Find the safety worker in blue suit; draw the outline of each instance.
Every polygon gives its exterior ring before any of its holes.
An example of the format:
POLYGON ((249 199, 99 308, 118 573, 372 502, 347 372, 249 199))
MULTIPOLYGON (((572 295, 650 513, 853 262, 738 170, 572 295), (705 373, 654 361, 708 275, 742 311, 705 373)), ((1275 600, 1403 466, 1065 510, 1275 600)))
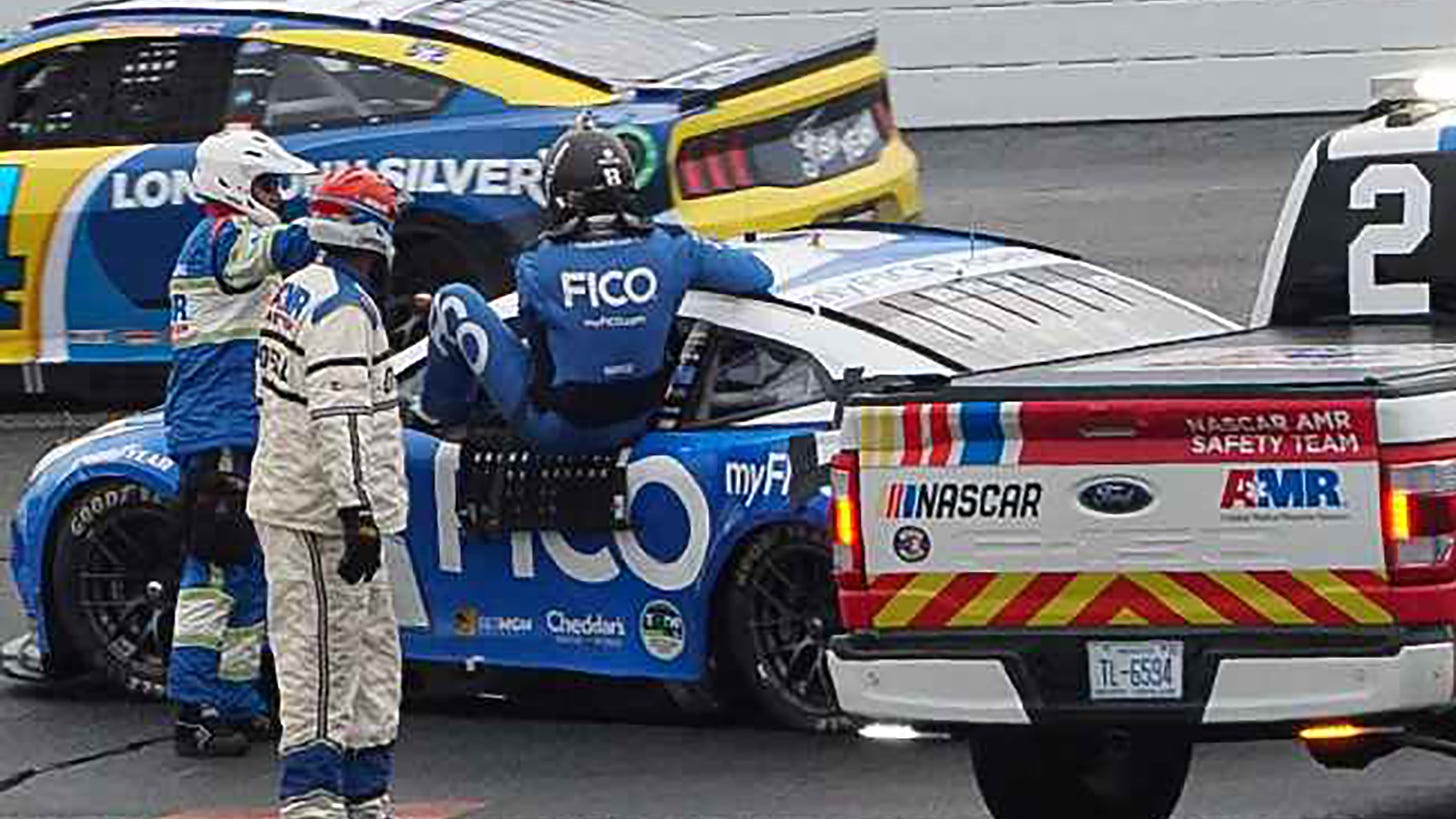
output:
POLYGON ((272 733, 267 699, 260 685, 267 599, 261 553, 244 507, 257 433, 254 362, 264 307, 283 275, 310 265, 319 254, 303 223, 282 224, 282 187, 289 179, 317 172, 313 164, 292 155, 261 131, 232 128, 205 139, 197 149, 192 179, 195 192, 203 199, 206 217, 186 239, 170 283, 173 360, 165 406, 167 446, 180 471, 180 507, 186 552, 176 606, 167 696, 178 707, 173 744, 178 755, 192 757, 239 756, 272 733))
POLYGON ((429 355, 421 404, 424 415, 448 426, 466 421, 482 392, 518 434, 543 451, 570 454, 610 453, 647 431, 669 385, 674 367, 666 358, 669 337, 679 307, 690 287, 737 294, 766 293, 775 281, 770 269, 753 255, 689 233, 649 223, 631 213, 636 170, 626 145, 583 114, 547 153, 545 179, 550 223, 535 246, 520 254, 515 267, 520 319, 520 335, 508 328, 477 290, 465 284, 448 284, 437 293, 431 306, 429 355))

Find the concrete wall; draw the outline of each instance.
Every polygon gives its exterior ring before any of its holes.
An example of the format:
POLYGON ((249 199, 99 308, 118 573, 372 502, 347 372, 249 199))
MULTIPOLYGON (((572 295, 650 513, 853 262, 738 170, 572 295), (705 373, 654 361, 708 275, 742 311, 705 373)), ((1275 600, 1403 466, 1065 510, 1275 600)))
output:
POLYGON ((880 29, 884 54, 895 70, 894 95, 901 120, 912 126, 1178 117, 1357 109, 1367 102, 1368 78, 1375 73, 1456 62, 1456 0, 720 0, 699 6, 683 0, 632 0, 640 8, 674 16, 702 30, 772 47, 800 45, 871 27, 880 29))
POLYGON ((24 25, 27 20, 43 12, 52 11, 67 4, 56 0, 0 0, 0 31, 16 28, 24 25))
MULTIPOLYGON (((894 95, 900 119, 911 127, 1114 119, 1133 119, 1357 109, 1365 104, 1371 74, 1456 62, 1456 0, 710 0, 627 0, 642 9, 674 17, 705 32, 763 46, 793 48, 876 26, 881 31, 883 52, 894 69, 894 95)), ((19 24, 39 12, 66 4, 57 0, 0 0, 0 28, 19 24)))

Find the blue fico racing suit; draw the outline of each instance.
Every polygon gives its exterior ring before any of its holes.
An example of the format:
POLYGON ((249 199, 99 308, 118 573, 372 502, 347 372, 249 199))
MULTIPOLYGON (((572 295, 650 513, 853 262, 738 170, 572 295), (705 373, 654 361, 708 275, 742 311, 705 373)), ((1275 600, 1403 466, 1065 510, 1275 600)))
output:
POLYGON ((435 296, 430 323, 431 342, 422 401, 423 413, 446 425, 464 421, 482 390, 516 432, 544 451, 581 454, 609 452, 635 439, 648 429, 669 383, 674 366, 664 358, 674 319, 689 288, 738 294, 767 293, 774 283, 772 271, 754 255, 684 232, 660 228, 601 238, 546 239, 520 256, 516 266, 521 335, 511 331, 471 286, 448 284, 435 296))
POLYGON ((266 594, 261 554, 250 528, 239 514, 228 544, 213 543, 194 526, 188 501, 197 486, 215 472, 234 476, 245 487, 257 438, 254 362, 263 308, 283 275, 311 263, 318 253, 302 224, 263 227, 220 205, 207 205, 207 216, 186 239, 170 284, 172 311, 171 334, 174 356, 165 407, 168 450, 179 465, 188 543, 177 602, 168 686, 169 699, 182 706, 215 710, 221 719, 242 722, 267 713, 267 705, 258 684, 265 631, 266 594))

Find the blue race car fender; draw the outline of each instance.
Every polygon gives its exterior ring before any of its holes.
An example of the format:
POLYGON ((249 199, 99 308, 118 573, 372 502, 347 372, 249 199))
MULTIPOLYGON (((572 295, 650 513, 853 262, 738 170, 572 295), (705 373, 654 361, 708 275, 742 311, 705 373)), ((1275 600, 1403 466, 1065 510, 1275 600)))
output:
POLYGON ((774 525, 824 525, 828 502, 820 495, 797 507, 789 496, 788 432, 783 429, 650 433, 635 447, 627 471, 634 529, 608 533, 517 532, 491 539, 461 532, 455 514, 459 448, 416 433, 407 433, 407 469, 411 492, 407 578, 393 578, 407 658, 458 662, 472 658, 491 665, 560 669, 618 676, 676 680, 702 679, 711 648, 713 604, 720 579, 739 548, 757 532, 774 525))
POLYGON ((164 453, 165 445, 161 424, 150 420, 158 416, 141 416, 102 428, 51 451, 34 469, 11 522, 11 569, 25 612, 36 622, 39 647, 44 654, 50 651, 49 618, 43 589, 49 586, 49 558, 61 516, 83 489, 107 481, 130 481, 164 499, 176 496, 179 475, 175 462, 164 453))

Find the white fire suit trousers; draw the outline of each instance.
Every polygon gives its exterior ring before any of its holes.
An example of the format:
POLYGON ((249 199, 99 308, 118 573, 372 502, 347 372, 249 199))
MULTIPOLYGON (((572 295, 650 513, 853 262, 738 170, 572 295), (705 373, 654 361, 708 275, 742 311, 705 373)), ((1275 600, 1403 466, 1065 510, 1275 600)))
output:
MULTIPOLYGON (((381 819, 392 816, 390 789, 393 777, 393 745, 397 734, 401 688, 401 653, 389 579, 383 567, 370 582, 350 586, 338 575, 337 566, 344 553, 344 539, 264 524, 256 526, 264 554, 268 588, 269 639, 274 654, 280 695, 281 740, 280 815, 283 819, 381 819)), ((396 536, 386 536, 385 550, 403 547, 396 536)))

